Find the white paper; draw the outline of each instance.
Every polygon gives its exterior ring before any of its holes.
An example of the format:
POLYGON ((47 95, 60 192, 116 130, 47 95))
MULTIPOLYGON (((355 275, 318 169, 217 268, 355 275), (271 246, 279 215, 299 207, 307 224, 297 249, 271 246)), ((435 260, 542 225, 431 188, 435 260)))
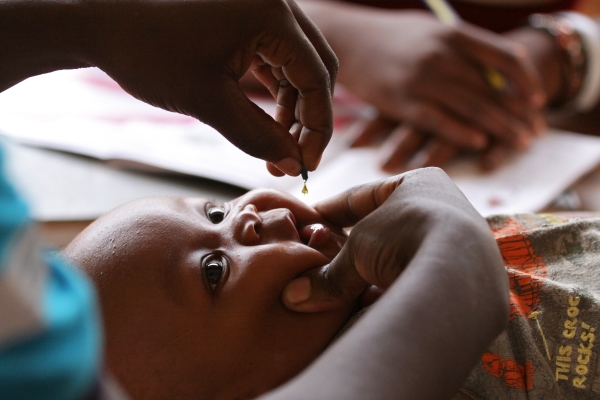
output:
MULTIPOLYGON (((352 186, 388 176, 377 168, 376 149, 345 149, 341 140, 333 139, 317 172, 311 173, 308 182, 309 196, 300 195, 302 183, 299 178, 274 178, 267 173, 263 161, 251 157, 234 147, 214 130, 192 118, 165 111, 140 102, 125 93, 111 80, 98 69, 86 69, 74 71, 61 71, 28 79, 0 95, 0 132, 22 143, 82 154, 104 160, 122 160, 149 165, 163 169, 213 179, 249 189, 260 187, 274 187, 287 190, 310 203, 326 197, 352 186)), ((600 138, 556 131, 536 140, 527 152, 515 154, 498 169, 490 173, 481 173, 471 160, 459 160, 445 169, 480 213, 489 214, 539 211, 570 185, 600 162, 600 138)), ((337 114, 348 120, 370 111, 352 101, 336 101, 337 114)), ((272 113, 274 109, 273 102, 260 102, 259 106, 272 113)))
MULTIPOLYGON (((474 160, 462 159, 451 163, 445 170, 448 174, 478 211, 484 215, 540 211, 569 186, 600 163, 600 138, 552 130, 543 137, 535 141, 527 152, 514 154, 499 168, 486 174, 479 170, 474 160)), ((377 149, 350 149, 315 173, 310 182, 310 194, 306 197, 311 202, 315 202, 335 194, 346 188, 389 176, 379 169, 377 163, 377 149)), ((292 192, 300 197, 297 188, 292 192)))

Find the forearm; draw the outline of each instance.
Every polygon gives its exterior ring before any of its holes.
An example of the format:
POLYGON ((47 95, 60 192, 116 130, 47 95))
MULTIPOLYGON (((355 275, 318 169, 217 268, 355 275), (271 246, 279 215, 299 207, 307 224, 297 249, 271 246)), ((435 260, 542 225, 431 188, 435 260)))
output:
POLYGON ((91 47, 88 30, 89 24, 85 17, 84 8, 79 1, 11 0, 0 2, 0 92, 28 77, 60 69, 76 68, 85 65, 84 49, 91 47))
MULTIPOLYGON (((403 228, 394 230, 394 236, 402 239, 401 250, 392 257, 400 266, 405 264, 405 258, 411 259, 386 293, 360 321, 299 377, 267 398, 334 398, 355 399, 374 398, 439 399, 450 398, 458 389, 486 347, 505 327, 508 314, 508 282, 497 246, 486 223, 472 208, 450 182, 433 169, 406 175, 404 180, 385 204, 389 218, 403 228), (402 218, 395 219, 390 215, 389 201, 402 218)), ((390 253, 381 253, 371 250, 371 259, 386 258, 390 253)), ((383 269, 377 276, 386 275, 383 269)), ((382 227, 382 232, 392 232, 382 227)))
POLYGON ((328 351, 306 372, 286 386, 265 399, 341 398, 346 399, 448 399, 456 392, 486 347, 501 330, 507 318, 506 306, 498 305, 507 302, 505 297, 501 299, 490 299, 490 294, 484 292, 486 276, 481 268, 473 270, 465 258, 455 258, 451 269, 445 264, 457 254, 439 254, 421 257, 413 263, 362 320, 328 351), (487 307, 491 303, 496 306, 487 307))
POLYGON ((598 86, 595 82, 597 75, 597 70, 600 60, 600 19, 591 19, 576 13, 559 13, 555 20, 549 16, 544 18, 540 17, 533 24, 539 28, 525 27, 511 31, 506 34, 509 38, 524 45, 527 49, 531 60, 541 76, 547 95, 547 104, 553 106, 551 111, 569 111, 569 114, 586 112, 594 108, 598 101, 598 86), (583 63, 583 67, 577 67, 578 63, 583 63), (581 52, 575 50, 581 46, 581 52))

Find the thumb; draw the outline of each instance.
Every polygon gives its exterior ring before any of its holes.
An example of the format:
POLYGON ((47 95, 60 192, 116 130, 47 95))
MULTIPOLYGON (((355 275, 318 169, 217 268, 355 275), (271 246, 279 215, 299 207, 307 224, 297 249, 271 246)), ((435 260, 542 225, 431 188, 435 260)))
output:
POLYGON ((349 248, 345 245, 338 255, 333 259, 331 263, 323 267, 311 270, 290 282, 285 288, 282 295, 282 301, 289 310, 300 312, 319 312, 334 309, 345 305, 357 299, 369 284, 360 276, 353 263, 349 248))
POLYGON ((249 155, 271 162, 282 172, 289 175, 296 176, 300 174, 302 166, 301 162, 302 158, 300 148, 297 142, 290 133, 259 107, 251 101, 247 97, 235 82, 222 82, 214 89, 210 106, 204 108, 201 120, 210 125, 222 134, 231 143, 249 155))

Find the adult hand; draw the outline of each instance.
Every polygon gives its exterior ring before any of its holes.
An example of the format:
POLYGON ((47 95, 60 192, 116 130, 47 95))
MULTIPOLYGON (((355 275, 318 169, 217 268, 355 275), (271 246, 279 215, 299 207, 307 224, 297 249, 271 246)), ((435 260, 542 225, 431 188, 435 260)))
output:
POLYGON ((320 33, 292 0, 269 0, 245 1, 241 0, 163 1, 145 0, 137 2, 105 2, 98 6, 99 18, 108 23, 100 28, 101 56, 96 63, 135 97, 159 107, 193 116, 214 127, 236 146, 251 155, 274 163, 280 171, 292 175, 300 174, 301 163, 309 170, 315 170, 332 133, 331 94, 337 71, 337 59, 320 33), (239 80, 249 68, 277 99, 276 123, 245 96, 239 87, 239 80), (295 138, 287 132, 295 121, 301 125, 295 138))
POLYGON ((351 225, 358 220, 340 254, 325 268, 313 271, 291 282, 281 297, 288 308, 301 312, 328 310, 356 298, 369 282, 387 290, 383 296, 346 332, 301 374, 279 389, 264 397, 270 399, 338 398, 349 399, 448 399, 454 396, 493 339, 504 329, 508 320, 509 284, 498 247, 485 220, 471 207, 462 194, 439 169, 425 169, 355 188, 318 204, 318 210, 333 222, 342 225, 351 225))
POLYGON ((349 54, 348 48, 339 52, 346 58, 344 68, 340 72, 340 81, 360 97, 377 107, 381 114, 389 118, 405 122, 415 128, 435 135, 459 147, 478 149, 484 148, 492 137, 515 147, 523 147, 543 126, 542 109, 545 97, 538 74, 528 57, 524 47, 501 36, 465 23, 456 28, 446 26, 427 13, 402 11, 394 13, 373 11, 364 13, 361 24, 355 24, 360 33, 352 44, 355 54, 349 54), (494 68, 506 77, 509 86, 501 95, 490 87, 484 76, 485 68, 494 68))
POLYGON ((337 72, 337 59, 321 34, 292 0, 174 0, 170 1, 150 0, 117 1, 103 0, 92 2, 63 3, 18 0, 0 6, 2 45, 0 91, 30 76, 59 69, 94 65, 103 69, 127 91, 137 98, 158 107, 192 116, 214 127, 235 145, 250 155, 269 161, 277 166, 277 174, 299 175, 302 163, 309 170, 315 170, 332 133, 331 95, 337 72), (249 68, 277 99, 278 105, 275 121, 251 102, 239 88, 239 80, 249 68), (298 124, 295 137, 288 132, 293 124, 298 124))
POLYGON ((313 312, 336 308, 357 298, 369 284, 385 290, 391 285, 407 266, 416 261, 416 265, 428 265, 434 260, 439 263, 440 257, 454 260, 453 254, 465 257, 465 251, 473 252, 463 262, 488 263, 490 274, 503 271, 497 247, 486 222, 475 210, 443 171, 435 168, 414 171, 354 188, 315 205, 315 209, 334 224, 344 227, 354 226, 345 245, 331 263, 297 278, 287 286, 282 296, 283 303, 292 311, 313 312), (466 248, 457 248, 456 243, 464 243, 466 248))
MULTIPOLYGON (((392 11, 325 1, 304 1, 300 3, 325 35, 341 61, 339 81, 362 99, 375 106, 384 118, 405 124, 422 135, 436 137, 461 150, 483 150, 492 142, 502 143, 511 148, 524 148, 544 127, 543 109, 545 98, 540 79, 524 46, 511 39, 465 23, 458 27, 449 27, 436 20, 430 13, 417 11, 392 11), (492 68, 503 74, 509 83, 507 89, 500 93, 491 88, 484 75, 487 68, 492 68)), ((363 141, 368 141, 369 135, 366 131, 363 141)))
MULTIPOLYGON (((411 169, 432 166, 442 167, 448 161, 465 148, 449 141, 432 132, 422 130, 408 122, 400 123, 396 119, 383 117, 379 115, 364 124, 362 130, 356 132, 355 136, 352 140, 354 146, 359 147, 376 143, 380 144, 380 160, 382 168, 389 172, 398 172, 403 169, 411 169)), ((561 78, 560 55, 552 39, 542 31, 526 27, 505 33, 504 37, 514 44, 518 44, 526 49, 528 57, 541 78, 542 87, 547 99, 546 105, 555 103, 561 92, 561 78)), ((480 151, 479 163, 482 170, 491 170, 498 166, 515 147, 509 143, 496 138, 490 140, 486 148, 480 151)), ((545 129, 545 121, 540 119, 538 123, 541 129, 545 129)))

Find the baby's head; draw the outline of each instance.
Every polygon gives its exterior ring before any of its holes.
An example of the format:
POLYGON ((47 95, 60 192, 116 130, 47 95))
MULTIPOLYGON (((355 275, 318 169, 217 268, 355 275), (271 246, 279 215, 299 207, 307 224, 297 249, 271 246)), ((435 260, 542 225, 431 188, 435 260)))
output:
POLYGON ((93 280, 99 293, 105 328, 108 366, 134 398, 250 398, 274 387, 292 377, 319 355, 346 321, 352 311, 351 306, 327 312, 304 314, 291 312, 284 307, 280 299, 284 287, 299 274, 327 263, 338 253, 345 240, 344 231, 329 224, 312 208, 284 193, 271 190, 256 190, 223 205, 196 198, 153 198, 134 201, 116 209, 97 220, 71 243, 65 251, 93 280))

